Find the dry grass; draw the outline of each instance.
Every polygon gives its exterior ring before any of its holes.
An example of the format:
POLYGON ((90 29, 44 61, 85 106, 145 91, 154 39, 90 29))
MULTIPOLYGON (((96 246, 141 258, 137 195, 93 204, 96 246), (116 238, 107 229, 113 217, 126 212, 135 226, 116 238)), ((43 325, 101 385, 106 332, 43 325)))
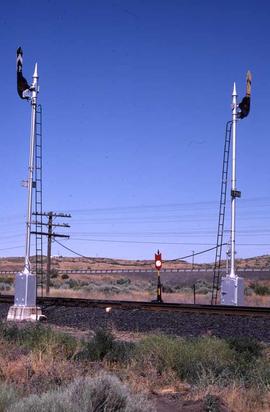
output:
MULTIPOLYGON (((98 371, 105 370, 116 375, 131 387, 132 391, 139 393, 165 394, 174 393, 182 394, 180 398, 194 401, 203 399, 208 395, 216 395, 226 403, 230 411, 239 412, 270 412, 270 395, 266 386, 262 389, 254 388, 246 389, 238 383, 233 384, 229 387, 208 384, 202 379, 195 383, 188 383, 180 379, 177 370, 173 370, 176 364, 172 358, 171 366, 164 364, 161 370, 151 354, 153 350, 160 341, 164 340, 164 347, 168 347, 165 336, 149 342, 149 346, 144 346, 144 351, 146 363, 142 364, 133 356, 129 363, 124 365, 120 362, 111 362, 106 356, 102 362, 90 362, 89 360, 77 361, 73 357, 61 356, 54 343, 57 339, 49 341, 42 351, 35 343, 33 349, 27 349, 15 340, 0 340, 0 377, 1 381, 14 385, 21 390, 24 395, 44 392, 57 387, 61 385, 65 387, 67 383, 81 376, 95 376, 98 371)), ((204 347, 205 351, 211 345, 218 343, 216 339, 206 338, 204 347)), ((187 362, 194 362, 193 356, 195 352, 190 349, 187 353, 187 362)), ((164 359, 169 356, 170 360, 172 355, 161 347, 160 353, 164 359)), ((265 359, 269 358, 269 348, 265 346, 263 354, 265 359)), ((125 340, 129 338, 138 341, 142 336, 125 336, 125 340)), ((222 348, 223 342, 221 347, 215 351, 219 353, 218 359, 222 359, 222 348)))
POLYGON ((189 392, 184 395, 187 400, 199 400, 209 395, 215 395, 221 399, 227 404, 229 411, 240 412, 270 412, 270 392, 264 393, 258 392, 257 390, 251 389, 247 389, 237 385, 233 385, 233 386, 222 388, 215 386, 209 386, 206 388, 201 389, 196 388, 189 392))
POLYGON ((0 376, 1 380, 18 388, 25 394, 36 393, 40 393, 67 383, 81 376, 90 375, 91 373, 91 367, 86 365, 82 368, 81 365, 66 359, 61 359, 61 357, 53 357, 48 353, 34 352, 22 353, 24 352, 14 345, 9 344, 5 342, 0 342, 0 348, 9 347, 0 353, 0 376))
MULTIPOLYGON (((111 300, 143 301, 150 301, 157 298, 156 297, 155 293, 150 293, 146 291, 132 291, 128 293, 107 293, 94 291, 92 292, 83 290, 63 289, 59 289, 51 288, 50 292, 50 296, 59 297, 79 298, 92 299, 98 299, 102 300, 106 299, 111 300)), ((163 293, 163 299, 165 302, 178 303, 193 303, 193 294, 186 292, 184 293, 178 292, 174 293, 163 293)), ((210 294, 206 295, 199 295, 199 293, 196 297, 196 303, 204 304, 208 304, 211 302, 211 298, 210 294)))
MULTIPOLYGON (((50 292, 50 296, 58 297, 81 298, 88 299, 107 300, 140 301, 146 301, 148 302, 156 298, 155 292, 151 293, 147 291, 133 291, 126 293, 108 293, 93 291, 88 291, 81 289, 77 290, 71 289, 59 289, 51 288, 50 292)), ((163 293, 162 295, 164 302, 194 304, 194 296, 192 292, 176 292, 174 293, 163 293)), ((251 296, 245 296, 244 301, 246 306, 270 307, 270 296, 260 296, 253 293, 251 296)), ((205 294, 196 294, 196 304, 211 304, 211 293, 205 294)))

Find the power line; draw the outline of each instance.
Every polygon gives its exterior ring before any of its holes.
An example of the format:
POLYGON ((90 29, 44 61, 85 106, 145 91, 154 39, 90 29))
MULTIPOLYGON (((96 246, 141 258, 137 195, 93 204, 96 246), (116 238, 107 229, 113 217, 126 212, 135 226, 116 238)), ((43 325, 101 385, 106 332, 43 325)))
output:
MULTIPOLYGON (((189 255, 182 257, 169 260, 165 260, 164 262, 170 262, 179 260, 183 260, 188 258, 193 257, 197 255, 203 254, 218 248, 218 247, 222 245, 217 245, 219 246, 215 246, 211 248, 207 249, 204 250, 196 253, 193 253, 189 255)), ((222 246, 227 244, 225 243, 223 243, 222 246)))
POLYGON ((74 238, 71 240, 80 241, 98 242, 109 243, 118 243, 137 244, 149 244, 168 245, 193 245, 198 245, 203 246, 208 245, 212 245, 212 243, 197 243, 177 242, 170 242, 150 241, 146 241, 126 240, 122 240, 102 239, 93 239, 83 238, 85 239, 79 238, 74 238))
MULTIPOLYGON (((210 248, 209 248, 192 254, 177 258, 168 260, 164 260, 164 262, 171 262, 179 260, 183 260, 191 257, 206 253, 213 250, 217 248, 219 246, 215 246, 210 248)), ((83 255, 64 245, 55 239, 54 240, 54 241, 65 249, 76 255, 86 259, 92 259, 89 257, 87 257, 83 255)), ((270 246, 270 244, 254 244, 257 245, 263 245, 270 246)), ((255 245, 253 244, 243 244, 246 245, 255 245)), ((223 243, 222 246, 227 244, 228 243, 223 243)))
POLYGON ((89 259, 89 257, 87 257, 79 253, 64 245, 55 239, 54 238, 54 242, 55 242, 61 246, 65 249, 71 252, 76 255, 77 255, 86 259, 89 259))
MULTIPOLYGON (((105 212, 116 212, 144 210, 150 209, 151 211, 154 209, 162 209, 173 208, 178 209, 183 207, 187 207, 190 209, 191 206, 195 206, 200 207, 204 205, 206 206, 218 204, 217 200, 211 200, 207 201, 203 201, 185 202, 179 203, 157 204, 140 205, 130 206, 118 206, 103 208, 96 208, 74 209, 70 210, 70 212, 77 213, 93 213, 98 212, 96 213, 105 212)), ((251 198, 242 199, 244 203, 254 202, 269 201, 270 197, 255 197, 251 198)))
MULTIPOLYGON (((213 247, 199 252, 189 255, 182 257, 177 258, 169 260, 164 260, 164 262, 170 262, 178 260, 182 260, 190 257, 202 254, 215 249, 218 247, 216 246, 213 247)), ((64 245, 58 241, 54 239, 55 242, 64 248, 77 255, 86 259, 89 259, 89 257, 87 257, 79 253, 68 247, 64 245)))
MULTIPOLYGON (((126 240, 122 240, 102 239, 98 239, 78 238, 72 238, 72 240, 79 241, 99 242, 110 243, 117 243, 138 244, 147 244, 176 245, 199 246, 213 245, 213 243, 183 242, 159 242, 144 241, 126 240)), ((270 246, 270 243, 238 243, 239 246, 270 246)))
POLYGON ((21 246, 17 246, 5 248, 1 248, 0 251, 9 250, 21 248, 25 247, 22 245, 21 246))

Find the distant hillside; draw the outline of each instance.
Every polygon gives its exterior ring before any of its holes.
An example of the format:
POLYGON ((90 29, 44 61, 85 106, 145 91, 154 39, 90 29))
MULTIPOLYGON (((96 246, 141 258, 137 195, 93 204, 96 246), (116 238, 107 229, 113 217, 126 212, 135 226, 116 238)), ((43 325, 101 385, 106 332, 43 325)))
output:
MULTIPOLYGON (((122 269, 154 269, 154 260, 131 260, 102 258, 94 258, 90 257, 86 259, 77 257, 52 257, 52 267, 56 269, 65 270, 73 269, 74 270, 80 270, 87 269, 91 270, 122 269)), ((259 268, 263 269, 270 268, 270 255, 265 255, 242 259, 236 259, 236 268, 259 268)), ((7 270, 18 271, 22 270, 24 263, 24 257, 4 257, 0 259, 0 271, 7 270)), ((184 261, 164 261, 163 268, 170 269, 191 269, 192 267, 191 263, 184 261)), ((213 268, 213 262, 208 264, 195 264, 194 269, 213 268)), ((221 266, 225 267, 225 261, 223 261, 221 266)), ((43 258, 46 265, 46 257, 43 258)), ((34 264, 34 259, 31 260, 34 264)))

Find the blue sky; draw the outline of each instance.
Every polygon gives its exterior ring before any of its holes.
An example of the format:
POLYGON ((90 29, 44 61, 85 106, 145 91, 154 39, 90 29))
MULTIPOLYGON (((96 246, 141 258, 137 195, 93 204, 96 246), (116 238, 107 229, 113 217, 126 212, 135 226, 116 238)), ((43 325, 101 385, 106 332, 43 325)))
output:
MULTIPOLYGON (((269 122, 268 101, 270 92, 269 59, 270 33, 269 19, 270 5, 267 1, 226 2, 182 0, 161 1, 125 0, 105 1, 6 1, 1 6, 1 62, 2 84, 1 127, 2 145, 1 155, 0 252, 2 256, 23 255, 27 192, 19 183, 26 178, 29 146, 30 105, 17 96, 15 64, 17 46, 24 49, 24 74, 30 82, 36 60, 39 66, 40 84, 39 102, 43 105, 43 166, 44 209, 72 213, 70 239, 65 245, 84 255, 130 258, 151 258, 158 247, 167 259, 183 256, 215 245, 217 224, 225 124, 231 117, 231 96, 233 81, 236 81, 239 100, 244 96, 246 70, 250 69, 253 73, 251 114, 239 123, 237 131, 237 185, 243 194, 237 205, 237 256, 244 257, 268 253, 270 243, 269 214, 270 199, 269 186, 269 122)), ((200 257, 199 261, 213 261, 213 252, 200 257)), ((65 250, 55 243, 53 253, 67 254, 65 250)), ((226 229, 230 226, 227 218, 226 229)))

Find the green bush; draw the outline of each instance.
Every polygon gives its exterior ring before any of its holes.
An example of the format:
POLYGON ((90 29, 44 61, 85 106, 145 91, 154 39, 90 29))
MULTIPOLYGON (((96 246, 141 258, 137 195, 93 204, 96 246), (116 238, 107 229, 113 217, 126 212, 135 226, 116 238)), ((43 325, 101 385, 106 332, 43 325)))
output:
POLYGON ((56 278, 58 277, 58 273, 57 269, 52 269, 50 273, 50 277, 51 279, 56 278))
POLYGON ((232 356, 232 352, 227 343, 217 338, 204 337, 193 339, 179 339, 163 336, 152 336, 144 339, 137 345, 136 352, 136 358, 139 363, 146 363, 150 362, 155 365, 157 369, 160 373, 167 369, 171 369, 175 371, 180 379, 185 379, 189 381, 195 381, 198 379, 202 369, 209 370, 216 376, 228 365, 232 356))
POLYGON ((270 295, 270 289, 269 287, 264 285, 256 284, 254 288, 254 292, 258 295, 263 296, 270 295))
POLYGON ((84 342, 82 351, 78 353, 75 357, 76 360, 84 360, 97 361, 101 360, 111 351, 113 347, 114 339, 113 335, 108 331, 100 328, 96 332, 94 337, 87 342, 84 342))
POLYGON ((126 278, 119 278, 121 279, 117 279, 116 282, 118 285, 130 285, 131 281, 130 279, 126 278))
POLYGON ((111 375, 100 375, 99 377, 93 378, 81 378, 72 383, 65 388, 60 390, 46 393, 40 396, 33 395, 20 401, 7 411, 10 412, 100 412, 106 411, 109 412, 145 412, 143 411, 155 412, 151 403, 141 396, 131 394, 128 388, 119 381, 119 379, 111 375))
POLYGON ((202 286, 201 287, 197 287, 195 288, 196 294, 201 294, 205 295, 209 293, 211 291, 207 288, 209 287, 202 286))
POLYGON ((253 283, 253 281, 250 285, 250 288, 254 290, 255 294, 262 296, 269 295, 270 295, 270 288, 268 286, 260 284, 257 282, 253 283))
POLYGON ((248 387, 265 388, 270 384, 270 363, 268 359, 263 357, 262 346, 256 341, 250 338, 232 338, 225 340, 213 337, 203 337, 188 339, 184 339, 162 336, 151 336, 144 339, 137 344, 134 353, 134 357, 137 367, 144 369, 150 364, 155 367, 160 374, 166 373, 167 370, 174 370, 180 379, 203 386, 208 386, 214 384, 221 386, 226 386, 236 381, 240 384, 248 387))
POLYGON ((239 354, 249 361, 254 360, 262 356, 262 352, 263 348, 260 342, 259 343, 256 339, 249 337, 231 337, 227 339, 227 341, 231 349, 233 349, 239 356, 239 354))
POLYGON ((162 291, 165 293, 169 293, 167 294, 173 293, 175 292, 174 288, 172 286, 168 285, 162 285, 162 291))
POLYGON ((111 349, 106 355, 105 359, 110 362, 120 363, 122 364, 126 364, 131 361, 132 357, 133 357, 136 345, 132 342, 120 341, 113 341, 112 347, 111 349))
POLYGON ((0 276, 0 282, 6 283, 10 285, 14 283, 14 279, 13 277, 5 276, 0 276))
POLYGON ((207 394, 203 400, 203 410, 206 412, 221 412, 221 404, 220 399, 216 396, 211 394, 207 394))
POLYGON ((0 282, 0 291, 9 291, 11 288, 10 284, 6 282, 0 282))

